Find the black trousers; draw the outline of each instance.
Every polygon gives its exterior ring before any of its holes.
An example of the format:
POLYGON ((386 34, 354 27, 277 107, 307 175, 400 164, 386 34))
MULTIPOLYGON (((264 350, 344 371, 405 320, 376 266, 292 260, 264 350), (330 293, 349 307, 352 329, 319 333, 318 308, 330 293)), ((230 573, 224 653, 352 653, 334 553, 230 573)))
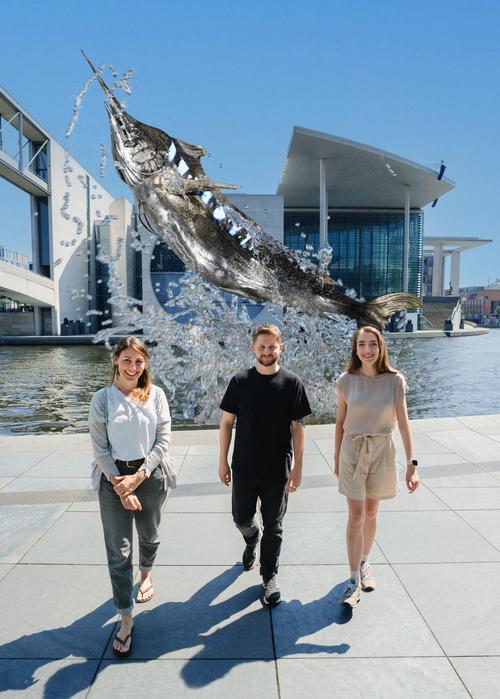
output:
POLYGON ((250 476, 233 471, 232 476, 232 509, 233 521, 243 536, 247 545, 256 546, 259 540, 260 532, 260 527, 255 517, 256 513, 257 502, 259 498, 263 524, 263 529, 260 550, 260 572, 265 583, 278 571, 279 557, 282 543, 283 519, 287 509, 288 495, 286 487, 287 481, 279 480, 271 480, 250 476))

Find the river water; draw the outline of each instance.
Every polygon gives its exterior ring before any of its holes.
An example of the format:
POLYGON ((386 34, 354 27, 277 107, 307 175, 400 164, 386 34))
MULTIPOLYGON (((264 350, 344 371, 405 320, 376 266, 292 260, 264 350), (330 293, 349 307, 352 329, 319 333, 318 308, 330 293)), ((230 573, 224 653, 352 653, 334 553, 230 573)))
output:
MULTIPOLYGON (((109 353, 101 346, 32 346, 0 347, 0 434, 22 434, 48 432, 86 432, 88 407, 92 394, 105 384, 110 372, 109 353)), ((438 338, 400 341, 397 366, 406 376, 409 384, 408 407, 411 418, 437 417, 500 413, 500 329, 491 329, 489 334, 458 338, 438 338)), ((181 416, 173 405, 174 429, 195 426, 181 416)))

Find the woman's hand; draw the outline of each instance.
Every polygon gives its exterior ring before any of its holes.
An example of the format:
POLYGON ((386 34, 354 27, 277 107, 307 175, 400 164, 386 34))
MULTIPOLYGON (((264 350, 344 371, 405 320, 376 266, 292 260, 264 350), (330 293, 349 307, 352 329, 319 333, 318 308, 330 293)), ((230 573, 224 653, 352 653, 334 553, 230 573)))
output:
POLYGON ((143 481, 145 479, 146 475, 144 470, 140 470, 133 474, 126 476, 113 476, 112 481, 116 494, 120 497, 132 494, 143 481))
POLYGON ((410 494, 414 492, 418 487, 420 480, 416 468, 416 466, 412 465, 408 465, 406 472, 406 483, 408 490, 410 494))
POLYGON ((141 504, 138 498, 134 494, 130 494, 125 496, 120 497, 121 502, 124 508, 128 510, 142 510, 141 504))
POLYGON ((338 480, 339 474, 339 463, 338 459, 334 459, 334 473, 338 480))

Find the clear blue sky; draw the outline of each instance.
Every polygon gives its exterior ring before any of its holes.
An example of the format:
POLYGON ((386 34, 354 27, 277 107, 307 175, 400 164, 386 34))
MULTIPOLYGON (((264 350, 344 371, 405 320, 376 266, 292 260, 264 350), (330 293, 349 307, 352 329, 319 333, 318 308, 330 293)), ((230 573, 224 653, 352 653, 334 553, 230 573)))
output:
MULTIPOLYGON (((75 97, 89 73, 78 49, 84 48, 96 63, 112 64, 122 72, 133 66, 132 93, 126 105, 130 113, 183 139, 204 145, 212 156, 204 163, 211 176, 241 185, 246 193, 275 193, 293 124, 331 133, 382 148, 433 168, 443 159, 456 188, 433 208, 425 208, 425 234, 493 238, 494 243, 462 255, 461 285, 481 284, 500 276, 500 235, 498 219, 500 128, 500 4, 484 0, 400 1, 341 0, 213 2, 167 0, 143 2, 73 1, 41 3, 28 0, 19 5, 11 3, 1 8, 1 85, 94 175, 99 177, 99 143, 110 143, 103 101, 95 83, 90 88, 72 139, 64 139, 75 97)), ((25 234, 15 234, 23 228, 22 197, 0 180, 0 242, 18 250, 28 246, 25 234)), ((109 163, 103 185, 116 196, 126 193, 109 163)))

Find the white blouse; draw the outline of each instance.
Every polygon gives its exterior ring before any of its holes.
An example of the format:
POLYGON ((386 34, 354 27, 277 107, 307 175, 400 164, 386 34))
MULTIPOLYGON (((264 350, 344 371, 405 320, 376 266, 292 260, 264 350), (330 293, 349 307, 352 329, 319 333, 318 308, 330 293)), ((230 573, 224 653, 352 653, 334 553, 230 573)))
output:
POLYGON ((154 445, 157 425, 157 416, 155 406, 154 394, 157 389, 153 386, 147 401, 135 401, 126 396, 113 384, 108 391, 108 419, 107 423, 109 440, 113 459, 119 459, 125 461, 145 458, 149 453, 154 445))

